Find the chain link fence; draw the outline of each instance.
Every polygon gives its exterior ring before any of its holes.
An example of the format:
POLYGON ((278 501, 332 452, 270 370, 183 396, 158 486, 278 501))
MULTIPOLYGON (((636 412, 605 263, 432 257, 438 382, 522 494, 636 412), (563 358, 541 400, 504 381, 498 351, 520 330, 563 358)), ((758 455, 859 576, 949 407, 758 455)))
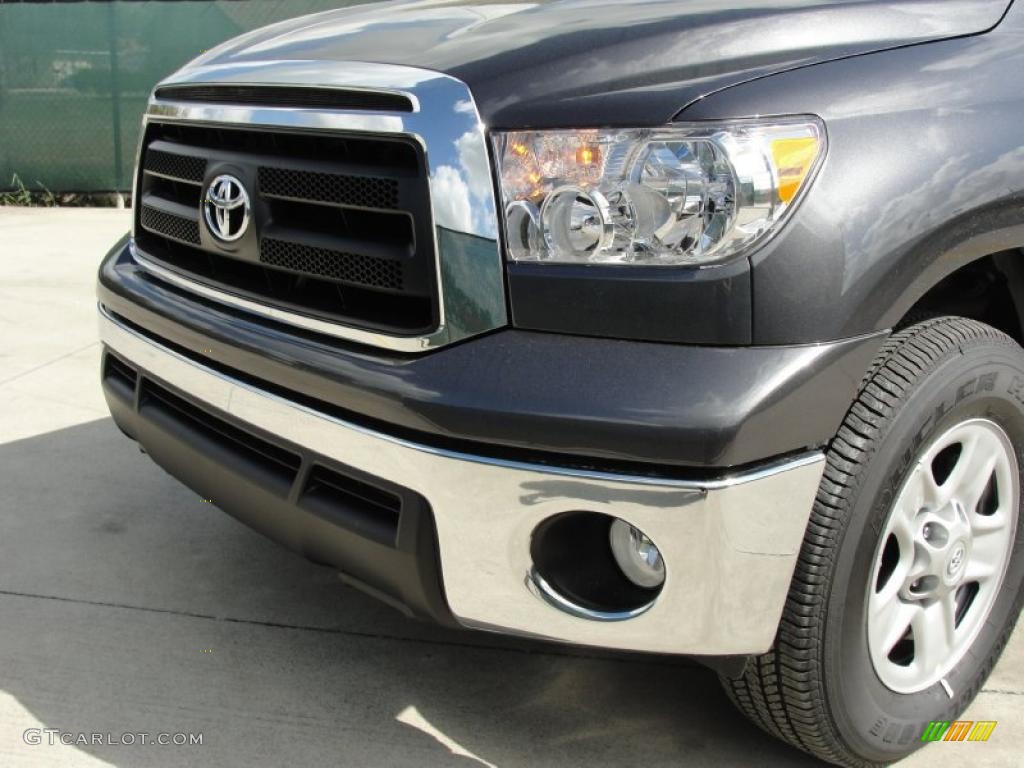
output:
POLYGON ((0 191, 19 187, 56 192, 128 191, 141 116, 153 84, 196 55, 239 33, 284 19, 368 0, 121 0, 66 2, 0 2, 0 191))

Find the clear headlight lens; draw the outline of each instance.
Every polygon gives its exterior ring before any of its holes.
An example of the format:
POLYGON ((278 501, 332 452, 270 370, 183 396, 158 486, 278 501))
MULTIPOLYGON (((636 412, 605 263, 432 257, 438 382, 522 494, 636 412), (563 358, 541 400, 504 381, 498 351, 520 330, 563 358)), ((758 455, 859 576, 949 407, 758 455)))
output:
POLYGON ((808 183, 825 150, 825 131, 816 117, 769 122, 749 121, 720 124, 689 124, 657 129, 514 132, 495 133, 494 142, 499 166, 508 254, 512 260, 560 263, 672 265, 700 265, 725 260, 749 249, 774 230, 808 183))

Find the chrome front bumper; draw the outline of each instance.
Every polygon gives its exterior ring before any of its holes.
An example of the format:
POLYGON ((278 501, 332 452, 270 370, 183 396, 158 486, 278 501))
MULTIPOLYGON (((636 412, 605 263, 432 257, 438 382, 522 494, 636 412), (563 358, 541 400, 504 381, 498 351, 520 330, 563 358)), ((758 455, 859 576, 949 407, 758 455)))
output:
POLYGON ((430 503, 436 523, 444 592, 451 612, 466 627, 616 649, 700 655, 729 655, 764 652, 773 641, 824 464, 822 453, 812 453, 751 472, 698 482, 570 470, 500 460, 435 449, 360 427, 282 398, 208 368, 161 345, 118 322, 100 308, 100 336, 108 348, 150 376, 235 419, 361 471, 419 492, 430 503), (611 622, 582 617, 545 599, 531 573, 530 539, 537 524, 554 515, 578 509, 605 513, 633 523, 658 543, 667 567, 665 586, 650 610, 627 620, 611 622))

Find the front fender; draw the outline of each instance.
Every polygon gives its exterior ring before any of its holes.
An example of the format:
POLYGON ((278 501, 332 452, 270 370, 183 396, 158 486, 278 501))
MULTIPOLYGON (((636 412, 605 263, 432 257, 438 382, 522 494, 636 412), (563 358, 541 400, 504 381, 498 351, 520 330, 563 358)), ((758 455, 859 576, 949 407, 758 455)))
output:
POLYGON ((795 216, 777 237, 751 257, 754 300, 753 337, 756 344, 782 344, 844 338, 892 327, 932 286, 963 265, 988 254, 1024 246, 1024 156, 1020 128, 1024 121, 1024 97, 1018 85, 1024 78, 1024 13, 1014 10, 1000 26, 987 34, 926 44, 816 65, 750 82, 716 93, 681 114, 679 119, 724 119, 757 115, 816 114, 824 118, 829 136, 829 155, 795 216))

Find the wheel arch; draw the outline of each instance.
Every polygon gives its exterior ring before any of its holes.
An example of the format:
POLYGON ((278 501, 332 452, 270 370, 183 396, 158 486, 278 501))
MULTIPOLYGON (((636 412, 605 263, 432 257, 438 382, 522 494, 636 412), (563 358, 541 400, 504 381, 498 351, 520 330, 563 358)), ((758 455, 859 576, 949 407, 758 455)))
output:
POLYGON ((1008 235, 1004 232, 983 235, 935 259, 890 310, 882 324, 890 327, 901 328, 925 318, 946 314, 970 318, 995 327, 1024 344, 1024 247, 1024 225, 1011 228, 1015 234, 1008 235))

